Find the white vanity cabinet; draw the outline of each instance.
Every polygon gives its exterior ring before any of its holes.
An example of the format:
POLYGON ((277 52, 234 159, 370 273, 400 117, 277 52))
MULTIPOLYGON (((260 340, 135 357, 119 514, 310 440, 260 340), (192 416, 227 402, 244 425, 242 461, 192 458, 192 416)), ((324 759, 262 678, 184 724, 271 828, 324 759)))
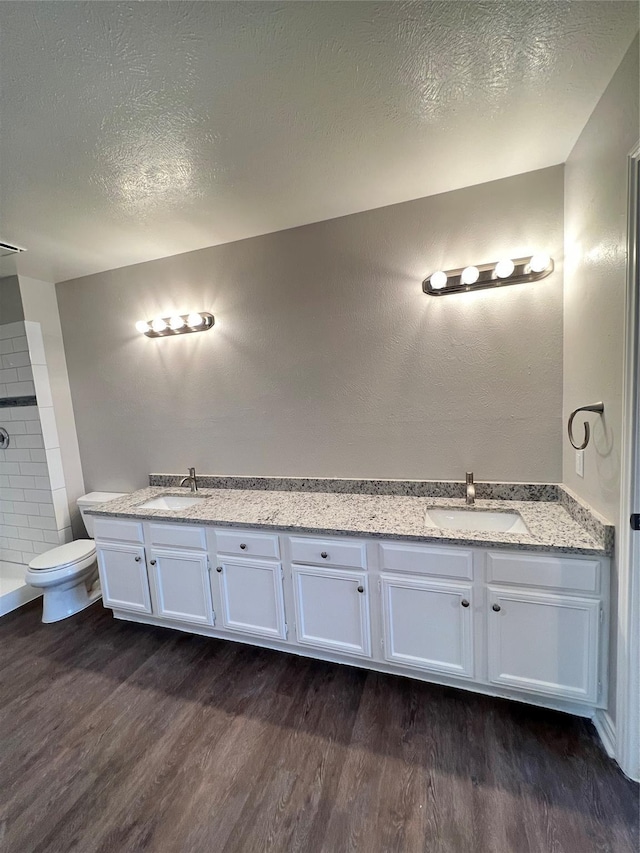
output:
POLYGON ((293 564, 292 571, 296 620, 296 639, 301 644, 350 655, 371 657, 371 638, 368 584, 366 572, 293 564))
POLYGON ((103 602, 106 606, 115 609, 150 614, 152 611, 144 546, 125 543, 101 542, 97 544, 98 568, 101 582, 103 602))
POLYGON ((600 650, 605 646, 602 630, 605 625, 606 591, 603 587, 601 562, 593 559, 490 551, 487 555, 487 607, 488 679, 490 683, 548 696, 595 704, 599 699, 605 662, 600 650))
POLYGON ((148 544, 147 557, 154 614, 167 619, 198 625, 214 625, 214 617, 209 584, 209 561, 205 532, 202 527, 183 524, 166 524, 148 521, 145 525, 145 538, 148 544))
POLYGON ((104 603, 119 618, 156 624, 398 674, 584 714, 606 706, 609 558, 528 551, 343 536, 329 537, 232 527, 223 529, 164 521, 97 518, 95 523, 98 560, 104 603))
POLYGON ((403 575, 382 574, 380 578, 384 634, 383 642, 384 656, 388 661, 429 671, 471 678, 474 673, 473 600, 473 589, 471 585, 403 575))
POLYGON ((151 614, 152 610, 145 554, 143 526, 142 522, 115 518, 97 518, 94 523, 98 567, 104 604, 116 611, 125 611, 142 614, 151 614))
POLYGON ((150 577, 153 589, 154 611, 158 615, 166 618, 195 624, 214 625, 213 612, 209 588, 209 563, 207 554, 192 551, 163 548, 149 548, 150 577))
POLYGON ((366 569, 367 563, 365 542, 354 539, 324 539, 317 537, 301 537, 291 536, 288 540, 295 612, 296 639, 299 644, 330 652, 361 657, 371 657, 371 625, 369 599, 369 586, 366 569))
POLYGON ((282 572, 282 563, 261 559, 245 559, 218 555, 218 562, 215 573, 218 579, 220 600, 220 613, 222 626, 231 631, 249 635, 282 640, 287 639, 287 626, 285 618, 282 572))
POLYGON ((385 660, 404 666, 410 666, 430 672, 469 678, 474 676, 474 622, 473 551, 465 548, 413 545, 394 542, 382 542, 379 546, 379 563, 381 570, 379 585, 382 599, 383 651, 385 660))
POLYGON ((215 572, 211 572, 212 590, 220 616, 220 626, 236 635, 244 635, 250 638, 262 638, 266 640, 282 641, 287 639, 288 629, 285 612, 282 563, 280 559, 280 536, 269 532, 229 529, 210 532, 210 548, 216 551, 215 572))
POLYGON ((490 587, 488 591, 488 675, 491 683, 536 693, 593 703, 598 700, 598 657, 601 604, 598 600, 532 591, 526 592, 490 587))

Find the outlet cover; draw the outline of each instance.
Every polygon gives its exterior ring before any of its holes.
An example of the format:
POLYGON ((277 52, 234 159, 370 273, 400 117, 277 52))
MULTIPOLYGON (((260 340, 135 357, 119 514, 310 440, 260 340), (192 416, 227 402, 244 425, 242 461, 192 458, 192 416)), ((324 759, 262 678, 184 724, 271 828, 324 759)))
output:
POLYGON ((576 474, 581 477, 584 477, 584 450, 575 450, 575 464, 576 474))

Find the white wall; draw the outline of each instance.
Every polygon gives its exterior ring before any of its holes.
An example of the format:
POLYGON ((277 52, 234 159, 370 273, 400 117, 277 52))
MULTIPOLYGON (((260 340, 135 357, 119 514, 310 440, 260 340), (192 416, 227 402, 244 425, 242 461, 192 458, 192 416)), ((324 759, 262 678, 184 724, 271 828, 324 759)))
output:
POLYGON ((28 338, 40 414, 45 430, 45 440, 50 477, 56 498, 56 516, 61 530, 72 525, 77 536, 86 535, 75 503, 78 497, 84 494, 84 484, 60 321, 54 284, 27 277, 19 274, 19 279, 28 338))
MULTIPOLYGON (((576 475, 575 453, 563 434, 563 478, 565 483, 618 527, 621 523, 620 508, 623 366, 624 352, 627 221, 627 157, 639 138, 638 91, 639 81, 638 42, 636 38, 580 136, 565 166, 565 272, 564 295, 564 423, 574 407, 602 400, 605 405, 604 418, 589 416, 592 426, 592 440, 585 453, 584 479, 576 475)), ((613 602, 611 660, 616 660, 616 625, 617 575, 614 567, 612 597, 613 602)), ((615 717, 615 668, 611 666, 610 712, 615 717)), ((576 418, 577 434, 582 435, 582 419, 576 418)))
POLYGON ((561 467, 563 168, 551 168, 449 193, 61 283, 57 291, 86 486, 91 489, 129 490, 146 484, 149 471, 181 471, 194 464, 202 472, 231 474, 456 479, 473 469, 478 479, 560 481, 561 467), (556 272, 542 282, 435 299, 422 293, 421 280, 431 271, 525 254, 545 248, 557 259, 556 272), (209 333, 151 340, 134 331, 134 321, 191 309, 214 312, 217 326, 209 333))

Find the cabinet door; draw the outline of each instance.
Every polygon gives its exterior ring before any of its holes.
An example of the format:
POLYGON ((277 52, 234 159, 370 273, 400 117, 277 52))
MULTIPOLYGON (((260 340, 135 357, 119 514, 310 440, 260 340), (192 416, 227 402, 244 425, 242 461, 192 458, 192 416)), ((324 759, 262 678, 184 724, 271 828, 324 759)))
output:
POLYGON ((364 572, 345 571, 305 566, 293 566, 294 593, 296 610, 296 634, 299 643, 346 654, 371 657, 371 650, 367 576, 364 572))
POLYGON ((97 543, 98 565, 104 605, 117 610, 126 610, 151 614, 151 605, 144 547, 140 546, 111 543, 97 543))
POLYGON ((286 631, 282 578, 282 568, 280 562, 256 560, 243 560, 218 556, 218 565, 214 574, 218 577, 221 601, 221 619, 225 628, 242 633, 278 639, 286 639, 286 631))
POLYGON ((542 593, 514 591, 488 587, 488 664, 489 680, 493 683, 528 691, 592 703, 597 701, 598 687, 598 663, 600 602, 594 599, 542 593))
POLYGON ((149 562, 151 567, 154 592, 154 610, 159 616, 191 623, 213 625, 213 615, 208 584, 208 563, 207 554, 169 549, 152 549, 149 562))
POLYGON ((383 607, 384 635, 384 657, 390 662, 458 676, 473 677, 473 614, 472 585, 441 582, 412 577, 381 575, 383 607))

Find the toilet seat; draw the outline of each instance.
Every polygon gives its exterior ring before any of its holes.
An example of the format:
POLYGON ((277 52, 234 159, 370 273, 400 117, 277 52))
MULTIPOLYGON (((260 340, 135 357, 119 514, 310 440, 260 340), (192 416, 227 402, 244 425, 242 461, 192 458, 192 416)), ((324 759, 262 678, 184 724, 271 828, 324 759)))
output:
POLYGON ((96 553, 94 541, 89 539, 81 539, 55 547, 48 551, 35 557, 29 564, 29 570, 39 573, 45 573, 63 569, 72 570, 80 570, 90 565, 95 561, 96 553))

